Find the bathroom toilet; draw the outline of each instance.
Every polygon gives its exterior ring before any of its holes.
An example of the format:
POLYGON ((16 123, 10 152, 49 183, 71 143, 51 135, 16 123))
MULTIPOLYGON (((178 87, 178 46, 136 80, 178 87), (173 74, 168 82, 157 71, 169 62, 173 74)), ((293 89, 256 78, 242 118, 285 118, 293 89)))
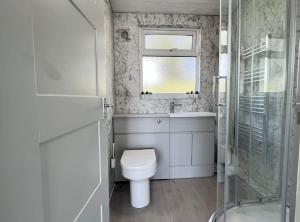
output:
POLYGON ((127 179, 130 180, 130 187, 131 205, 136 208, 142 208, 146 206, 150 203, 150 178, 155 175, 157 165, 156 160, 156 155, 154 149, 141 149, 137 150, 124 150, 121 160, 122 175, 127 179))

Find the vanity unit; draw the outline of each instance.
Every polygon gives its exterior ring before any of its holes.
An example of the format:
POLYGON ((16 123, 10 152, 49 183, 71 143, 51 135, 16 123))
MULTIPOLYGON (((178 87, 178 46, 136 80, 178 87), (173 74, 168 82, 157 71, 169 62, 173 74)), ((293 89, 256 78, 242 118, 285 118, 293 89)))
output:
POLYGON ((116 161, 116 181, 122 181, 123 179, 120 164, 120 159, 125 149, 136 149, 155 148, 157 157, 157 171, 153 179, 189 178, 196 177, 204 177, 213 176, 214 172, 214 142, 215 120, 215 113, 201 112, 195 113, 182 113, 160 114, 137 114, 139 115, 130 114, 114 115, 114 133, 116 161))

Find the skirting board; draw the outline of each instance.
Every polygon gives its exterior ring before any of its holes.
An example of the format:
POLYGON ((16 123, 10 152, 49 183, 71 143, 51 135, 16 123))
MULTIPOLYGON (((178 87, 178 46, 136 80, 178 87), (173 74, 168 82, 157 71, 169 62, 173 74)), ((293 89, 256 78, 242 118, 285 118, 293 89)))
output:
POLYGON ((178 178, 185 178, 204 177, 210 177, 214 175, 214 165, 199 165, 197 166, 182 166, 170 167, 170 177, 171 179, 178 178))

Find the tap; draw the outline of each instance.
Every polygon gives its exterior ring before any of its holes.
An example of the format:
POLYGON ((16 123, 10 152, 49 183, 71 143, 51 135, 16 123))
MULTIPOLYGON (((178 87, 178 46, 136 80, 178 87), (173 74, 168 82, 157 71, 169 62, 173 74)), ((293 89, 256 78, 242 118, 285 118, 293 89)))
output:
POLYGON ((171 101, 170 104, 170 113, 174 113, 175 107, 176 106, 182 106, 182 104, 178 103, 174 102, 176 101, 171 101))

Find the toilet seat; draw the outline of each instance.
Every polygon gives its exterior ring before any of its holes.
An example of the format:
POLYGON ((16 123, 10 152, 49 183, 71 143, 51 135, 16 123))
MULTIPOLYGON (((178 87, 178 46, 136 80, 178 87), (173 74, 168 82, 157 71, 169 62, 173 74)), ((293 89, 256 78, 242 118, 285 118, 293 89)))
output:
POLYGON ((155 150, 153 149, 141 149, 139 150, 125 150, 122 156, 121 161, 121 165, 124 170, 133 171, 141 171, 148 170, 156 166, 156 159, 155 150))

